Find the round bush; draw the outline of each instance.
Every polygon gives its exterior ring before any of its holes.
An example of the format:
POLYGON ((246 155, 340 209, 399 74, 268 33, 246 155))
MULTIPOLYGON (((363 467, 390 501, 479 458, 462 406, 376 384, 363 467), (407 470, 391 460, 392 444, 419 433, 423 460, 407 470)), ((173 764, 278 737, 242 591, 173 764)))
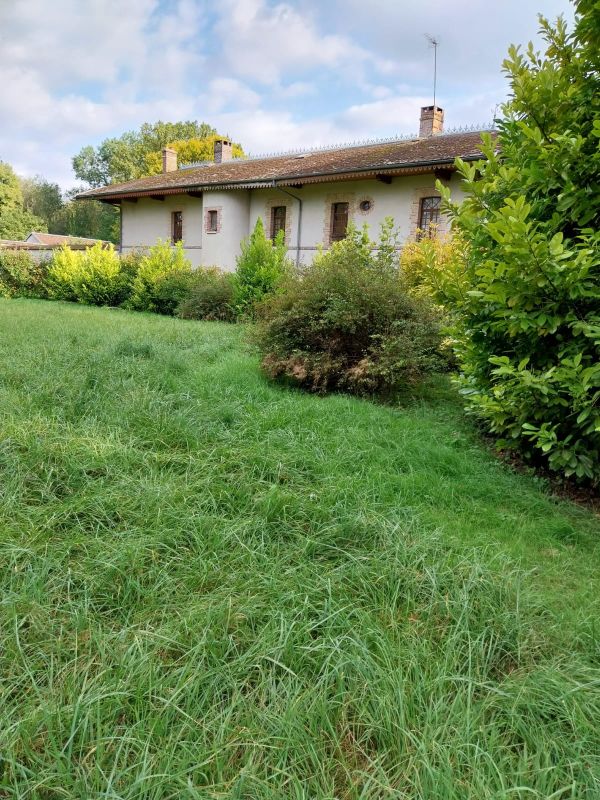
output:
POLYGON ((312 391, 342 390, 360 394, 385 394, 415 385, 426 373, 445 367, 438 312, 426 298, 415 298, 408 293, 399 273, 395 248, 386 234, 375 252, 365 232, 351 230, 347 238, 316 258, 313 264, 302 272, 291 275, 284 283, 281 292, 265 300, 259 308, 259 322, 256 336, 263 355, 262 365, 266 373, 273 378, 284 377, 312 391))

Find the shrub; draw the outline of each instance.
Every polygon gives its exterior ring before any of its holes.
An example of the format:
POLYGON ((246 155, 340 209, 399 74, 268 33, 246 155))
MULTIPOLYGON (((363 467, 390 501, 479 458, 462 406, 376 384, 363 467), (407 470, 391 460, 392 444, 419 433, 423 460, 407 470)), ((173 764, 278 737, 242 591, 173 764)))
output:
POLYGON ((116 306, 122 304, 130 292, 130 275, 122 269, 120 258, 113 246, 104 247, 100 242, 84 250, 74 250, 65 245, 54 256, 48 271, 49 295, 57 299, 69 300, 92 305, 103 305, 116 306))
POLYGON ((239 315, 253 316, 255 305, 268 295, 274 293, 284 277, 292 266, 286 255, 287 251, 283 231, 279 232, 274 241, 267 239, 262 220, 259 216, 250 238, 242 242, 241 253, 238 258, 234 284, 234 304, 239 315))
POLYGON ((38 262, 32 258, 28 252, 24 251, 0 249, 0 297, 19 297, 42 298, 47 297, 45 282, 48 265, 48 260, 38 262))
POLYGON ((597 43, 600 36, 600 17, 590 3, 576 2, 579 17, 574 34, 568 34, 563 20, 554 28, 541 18, 542 33, 547 44, 546 55, 535 54, 532 47, 525 56, 513 47, 504 66, 510 78, 512 98, 504 108, 505 119, 499 122, 499 143, 484 137, 485 160, 471 165, 457 162, 468 195, 460 207, 449 206, 456 226, 470 243, 466 272, 467 290, 454 298, 458 312, 459 355, 463 371, 462 388, 470 409, 486 422, 503 447, 519 449, 527 458, 544 463, 564 476, 600 481, 600 197, 597 188, 600 183, 600 107, 598 103, 597 43))
POLYGON ((399 273, 397 258, 390 235, 391 222, 387 222, 376 252, 365 231, 350 229, 347 238, 317 256, 314 262, 300 274, 292 274, 286 280, 282 291, 265 300, 259 308, 258 342, 263 354, 263 368, 270 377, 285 377, 313 391, 344 390, 360 394, 387 393, 414 385, 429 371, 443 368, 444 362, 440 349, 441 338, 438 316, 431 302, 410 295, 399 273))
POLYGON ((183 246, 180 242, 173 247, 167 242, 159 241, 148 252, 140 257, 137 272, 133 281, 132 290, 127 306, 131 309, 173 315, 180 304, 188 294, 192 276, 192 268, 184 253, 183 246))
POLYGON ((428 297, 444 308, 447 313, 451 314, 456 295, 464 292, 468 289, 466 275, 467 245, 465 239, 457 234, 427 236, 416 240, 407 241, 402 248, 400 259, 400 269, 407 288, 415 296, 428 297))
POLYGON ((194 271, 187 296, 180 304, 176 312, 178 316, 185 319, 198 319, 233 322, 236 316, 234 305, 234 276, 220 271, 216 268, 205 268, 194 271))

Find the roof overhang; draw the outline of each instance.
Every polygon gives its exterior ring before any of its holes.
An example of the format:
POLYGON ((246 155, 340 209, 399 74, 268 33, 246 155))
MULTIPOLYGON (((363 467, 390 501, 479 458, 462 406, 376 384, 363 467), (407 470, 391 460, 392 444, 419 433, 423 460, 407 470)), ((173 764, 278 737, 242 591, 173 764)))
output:
MULTIPOLYGON (((244 181, 229 181, 205 184, 199 182, 182 186, 165 187, 155 186, 148 189, 126 190, 93 194, 94 190, 78 195, 75 199, 93 199, 117 205, 123 200, 161 196, 189 194, 196 197, 201 192, 238 190, 245 189, 265 189, 281 186, 293 186, 354 180, 372 180, 384 176, 394 177, 436 172, 438 170, 455 172, 454 160, 441 159, 424 162, 378 166, 333 172, 310 173, 271 179, 252 179, 244 181)), ((461 156, 463 161, 476 161, 482 158, 481 154, 461 156)))

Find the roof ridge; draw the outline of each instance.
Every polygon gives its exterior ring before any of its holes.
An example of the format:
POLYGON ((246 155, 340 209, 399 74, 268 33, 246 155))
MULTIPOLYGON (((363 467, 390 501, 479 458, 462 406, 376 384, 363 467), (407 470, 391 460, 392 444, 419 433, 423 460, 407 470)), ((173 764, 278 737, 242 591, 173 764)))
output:
MULTIPOLYGON (((379 144, 386 144, 407 141, 415 141, 428 137, 420 137, 416 134, 397 134, 386 137, 378 137, 332 144, 318 145, 313 147, 293 148, 287 150, 268 152, 257 154, 249 154, 245 157, 232 159, 238 161, 254 161, 271 158, 307 155, 325 152, 371 146, 379 144)), ((455 127, 438 134, 434 138, 439 138, 462 133, 492 131, 496 129, 495 121, 482 124, 480 123, 455 127)), ((217 166, 214 162, 205 160, 182 165, 179 169, 190 169, 205 166, 217 166)), ((220 163, 231 163, 228 161, 220 163)))

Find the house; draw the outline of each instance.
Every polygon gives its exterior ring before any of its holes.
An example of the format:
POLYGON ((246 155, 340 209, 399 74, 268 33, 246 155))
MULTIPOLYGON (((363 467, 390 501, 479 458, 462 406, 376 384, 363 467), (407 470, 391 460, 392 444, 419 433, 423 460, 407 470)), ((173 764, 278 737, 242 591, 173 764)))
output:
POLYGON ((249 235, 260 215, 270 236, 283 229, 289 254, 297 263, 309 263, 318 249, 344 237, 350 220, 360 226, 366 222, 375 236, 383 219, 391 215, 403 238, 414 236, 417 230, 436 225, 443 230, 447 224, 440 212, 440 197, 435 185, 437 178, 450 187, 454 199, 462 197, 453 161, 458 156, 467 162, 481 158, 481 131, 443 133, 443 110, 436 105, 421 108, 419 137, 408 139, 397 139, 256 158, 232 159, 232 143, 226 140, 215 142, 214 162, 177 168, 177 155, 172 149, 163 150, 163 173, 78 194, 78 199, 92 198, 121 206, 121 253, 152 246, 159 238, 181 243, 193 265, 214 265, 233 271, 242 240, 249 235))
POLYGON ((55 234, 42 232, 34 232, 32 231, 24 241, 28 243, 46 246, 79 245, 85 245, 90 247, 99 242, 105 244, 109 243, 101 240, 85 237, 55 234))
POLYGON ((23 240, 6 240, 0 239, 0 250, 21 251, 27 252, 31 258, 38 262, 51 258, 54 251, 65 245, 74 250, 84 250, 98 243, 107 248, 110 243, 100 240, 90 238, 66 235, 52 234, 41 232, 32 232, 23 240))

